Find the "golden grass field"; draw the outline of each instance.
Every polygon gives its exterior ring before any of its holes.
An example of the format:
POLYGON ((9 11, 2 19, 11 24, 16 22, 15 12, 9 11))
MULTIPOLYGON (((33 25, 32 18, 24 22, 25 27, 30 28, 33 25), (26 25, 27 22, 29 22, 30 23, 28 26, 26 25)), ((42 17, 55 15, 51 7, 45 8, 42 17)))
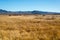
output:
POLYGON ((0 40, 60 40, 60 15, 28 15, 14 16, 5 16, 7 15, 3 16, 5 15, 0 15, 0 40))

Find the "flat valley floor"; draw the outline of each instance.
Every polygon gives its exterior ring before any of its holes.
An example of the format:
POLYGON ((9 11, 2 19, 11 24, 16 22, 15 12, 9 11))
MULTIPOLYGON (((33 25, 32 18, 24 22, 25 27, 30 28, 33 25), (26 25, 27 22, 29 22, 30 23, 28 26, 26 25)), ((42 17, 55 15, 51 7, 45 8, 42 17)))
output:
POLYGON ((60 15, 25 15, 15 16, 1 15, 0 16, 0 40, 60 40, 60 15))

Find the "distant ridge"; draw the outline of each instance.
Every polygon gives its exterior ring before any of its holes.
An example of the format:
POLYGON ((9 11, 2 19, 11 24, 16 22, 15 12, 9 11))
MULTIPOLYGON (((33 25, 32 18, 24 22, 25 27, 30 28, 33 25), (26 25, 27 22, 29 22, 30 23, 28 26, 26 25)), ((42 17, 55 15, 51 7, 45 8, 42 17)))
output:
POLYGON ((14 11, 9 11, 1 9, 0 10, 0 14, 49 14, 60 15, 60 13, 54 12, 47 12, 34 10, 35 11, 18 11, 12 12, 14 11))

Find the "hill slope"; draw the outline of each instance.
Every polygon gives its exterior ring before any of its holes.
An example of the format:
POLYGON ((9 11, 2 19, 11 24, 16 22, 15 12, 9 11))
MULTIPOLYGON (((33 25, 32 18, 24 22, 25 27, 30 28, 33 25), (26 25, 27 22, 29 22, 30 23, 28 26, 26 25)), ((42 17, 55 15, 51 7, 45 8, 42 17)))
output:
POLYGON ((34 10, 35 11, 18 11, 12 12, 14 11, 8 11, 0 9, 0 14, 57 14, 55 15, 59 14, 60 14, 60 13, 54 12, 47 12, 34 10))

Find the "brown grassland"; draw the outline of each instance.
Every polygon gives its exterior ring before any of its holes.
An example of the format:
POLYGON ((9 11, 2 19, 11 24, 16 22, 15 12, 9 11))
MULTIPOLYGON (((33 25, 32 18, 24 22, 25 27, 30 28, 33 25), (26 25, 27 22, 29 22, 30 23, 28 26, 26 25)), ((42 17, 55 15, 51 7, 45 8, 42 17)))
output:
POLYGON ((26 15, 16 16, 12 16, 0 15, 0 40, 60 40, 60 15, 26 15))

